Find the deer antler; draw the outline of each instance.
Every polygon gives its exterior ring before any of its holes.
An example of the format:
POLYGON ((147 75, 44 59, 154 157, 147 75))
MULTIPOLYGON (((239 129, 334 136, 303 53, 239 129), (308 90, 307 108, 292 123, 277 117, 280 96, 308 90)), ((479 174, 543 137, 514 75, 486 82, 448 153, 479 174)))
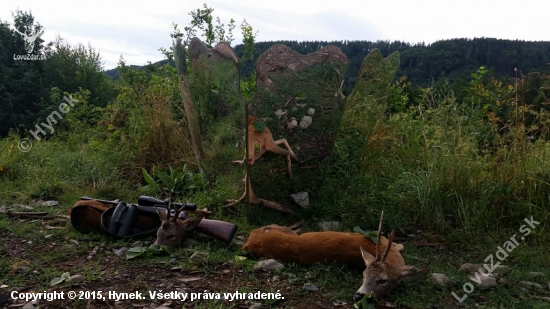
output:
POLYGON ((384 254, 381 261, 383 263, 388 255, 391 247, 395 231, 393 229, 388 238, 388 243, 384 254))
POLYGON ((18 33, 23 36, 27 37, 29 36, 25 33, 23 33, 17 30, 18 29, 14 27, 14 31, 18 33))
POLYGON ((376 248, 376 252, 375 261, 378 262, 380 261, 380 250, 381 232, 383 219, 384 211, 382 211, 379 223, 378 231, 377 236, 376 248))

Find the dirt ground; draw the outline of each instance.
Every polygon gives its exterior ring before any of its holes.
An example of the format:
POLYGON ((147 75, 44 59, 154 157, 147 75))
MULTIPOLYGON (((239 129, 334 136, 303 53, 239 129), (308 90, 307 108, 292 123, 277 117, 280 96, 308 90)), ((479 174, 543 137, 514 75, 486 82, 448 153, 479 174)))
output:
MULTIPOLYGON (((187 264, 168 256, 154 259, 142 257, 127 261, 123 255, 119 256, 113 253, 113 247, 102 236, 91 241, 50 241, 36 246, 26 237, 18 237, 5 230, 0 233, 1 244, 0 257, 6 270, 6 261, 10 261, 11 269, 3 281, 10 282, 10 285, 4 284, 0 290, 0 308, 183 308, 260 308, 259 304, 264 308, 353 308, 352 295, 342 301, 334 299, 334 291, 321 290, 316 292, 304 291, 303 280, 293 280, 292 271, 279 273, 261 272, 254 272, 236 263, 221 262, 207 265, 187 264), (22 295, 26 293, 42 293, 63 292, 63 298, 50 301, 42 300, 32 306, 28 301, 12 299, 14 291, 22 295), (262 292, 273 293, 270 297, 281 297, 275 300, 224 299, 224 293, 236 291, 250 293, 262 292), (57 275, 53 273, 66 272, 83 275, 83 281, 75 284, 62 283, 50 288, 47 282, 57 275), (142 299, 115 301, 113 292, 120 296, 124 293, 141 293, 142 299), (153 292, 165 294, 173 292, 168 299, 151 298, 153 292), (75 291, 77 299, 68 299, 68 291, 75 291), (203 299, 206 292, 210 293, 207 300, 203 299), (187 295, 186 300, 174 299, 187 295), (191 296, 202 298, 190 301, 191 296)), ((360 280, 360 272, 357 276, 358 284, 360 280)), ((249 298, 244 295, 240 298, 249 298)))

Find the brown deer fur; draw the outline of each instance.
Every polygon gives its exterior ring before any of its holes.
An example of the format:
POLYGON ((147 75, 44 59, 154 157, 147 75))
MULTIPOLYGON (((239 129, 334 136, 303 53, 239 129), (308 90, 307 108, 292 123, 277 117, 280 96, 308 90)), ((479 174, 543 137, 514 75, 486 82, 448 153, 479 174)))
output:
MULTIPOLYGON (((271 132, 267 126, 265 126, 263 132, 257 132, 253 124, 256 121, 260 121, 260 119, 252 115, 248 115, 247 118, 248 144, 248 164, 253 165, 256 160, 263 155, 267 150, 277 154, 286 156, 287 160, 287 171, 290 176, 291 174, 291 157, 297 161, 299 160, 285 139, 274 140, 271 132), (257 144, 260 144, 259 153, 254 152, 257 144), (287 149, 280 147, 283 143, 287 149)), ((246 152, 243 160, 235 160, 234 163, 242 164, 246 159, 246 152)))
MULTIPOLYGON (((362 235, 357 233, 349 233, 326 231, 328 232, 310 232, 299 235, 291 229, 285 227, 274 225, 269 225, 252 231, 247 242, 242 248, 257 257, 271 257, 281 261, 292 262, 305 265, 309 265, 317 263, 334 261, 344 263, 359 268, 364 269, 365 265, 360 249, 361 247, 374 254, 376 250, 376 243, 362 235)), ((393 243, 387 258, 387 262, 397 266, 405 266, 404 260, 400 253, 403 249, 403 245, 393 243)), ((388 243, 387 239, 382 236, 381 245, 382 250, 385 250, 388 243)))

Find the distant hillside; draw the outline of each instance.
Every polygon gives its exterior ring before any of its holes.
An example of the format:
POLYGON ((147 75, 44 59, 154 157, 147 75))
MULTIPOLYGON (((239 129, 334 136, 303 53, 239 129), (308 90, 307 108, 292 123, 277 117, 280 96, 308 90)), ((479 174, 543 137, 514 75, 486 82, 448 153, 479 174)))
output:
MULTIPOLYGON (((260 55, 275 44, 285 44, 300 53, 307 54, 331 44, 338 46, 346 55, 350 61, 346 81, 346 88, 350 89, 354 83, 361 63, 364 58, 372 49, 377 48, 386 56, 397 50, 401 53, 401 64, 397 76, 406 76, 414 84, 425 85, 442 76, 447 77, 451 82, 457 79, 467 77, 481 66, 485 66, 495 77, 508 78, 514 76, 514 67, 525 74, 532 71, 543 72, 548 72, 550 67, 550 42, 534 42, 514 40, 505 40, 489 38, 477 38, 475 39, 455 39, 438 41, 431 44, 381 41, 374 42, 368 41, 282 41, 256 42, 255 47, 254 61, 245 63, 242 68, 242 76, 246 77, 253 73, 256 59, 260 55)), ((115 68, 104 73, 114 78, 118 78, 118 73, 115 68)), ((239 57, 242 53, 243 45, 236 45, 235 51, 239 57)), ((163 60, 152 65, 164 65, 169 60, 163 60)))

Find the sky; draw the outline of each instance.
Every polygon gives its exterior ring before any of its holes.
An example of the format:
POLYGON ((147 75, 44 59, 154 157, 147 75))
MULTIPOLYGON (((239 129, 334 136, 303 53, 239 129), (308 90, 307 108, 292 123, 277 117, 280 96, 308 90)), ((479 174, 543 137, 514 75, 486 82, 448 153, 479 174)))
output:
POLYGON ((121 55, 127 64, 142 65, 148 61, 155 62, 165 58, 158 48, 171 46, 172 23, 177 23, 182 28, 190 23, 189 12, 201 8, 204 3, 214 9, 213 17, 219 17, 226 26, 232 17, 238 26, 234 32, 233 46, 242 42, 239 26, 244 19, 258 32, 256 41, 293 40, 301 41, 318 40, 328 41, 353 40, 397 40, 412 43, 424 42, 428 44, 443 39, 488 37, 493 38, 532 41, 550 41, 550 20, 547 15, 548 0, 499 1, 489 0, 394 0, 390 2, 378 0, 345 0, 331 1, 267 0, 184 0, 136 1, 119 0, 71 1, 9 0, 0 2, 0 21, 13 23, 12 13, 18 9, 31 12, 37 22, 46 29, 42 37, 46 42, 53 41, 58 35, 73 45, 79 44, 90 45, 101 53, 105 69, 115 68, 121 55))

